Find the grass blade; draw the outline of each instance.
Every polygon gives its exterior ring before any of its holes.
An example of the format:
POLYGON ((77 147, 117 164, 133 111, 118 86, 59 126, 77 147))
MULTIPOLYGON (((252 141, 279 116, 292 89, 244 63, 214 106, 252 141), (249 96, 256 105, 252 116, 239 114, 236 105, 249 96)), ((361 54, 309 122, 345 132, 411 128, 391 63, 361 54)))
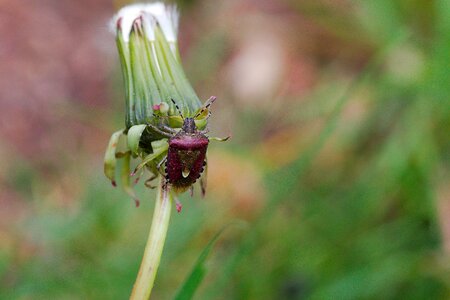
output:
POLYGON ((203 279, 206 274, 207 268, 206 270, 205 262, 208 256, 216 242, 220 236, 230 224, 221 229, 208 243, 198 258, 191 272, 184 282, 184 283, 174 298, 174 300, 187 300, 191 299, 198 288, 203 279))

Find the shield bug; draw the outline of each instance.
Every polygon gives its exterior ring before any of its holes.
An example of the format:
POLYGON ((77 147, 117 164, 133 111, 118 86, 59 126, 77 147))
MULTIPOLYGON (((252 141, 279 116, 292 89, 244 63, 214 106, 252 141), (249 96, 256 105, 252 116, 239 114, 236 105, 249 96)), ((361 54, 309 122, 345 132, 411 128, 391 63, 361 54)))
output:
MULTIPOLYGON (((203 115, 204 113, 216 99, 216 97, 211 97, 194 117, 183 117, 180 109, 173 99, 172 100, 180 115, 183 120, 183 124, 180 130, 177 131, 167 126, 163 126, 159 127, 150 125, 153 130, 169 138, 168 141, 168 152, 165 161, 165 166, 164 175, 169 185, 177 192, 183 192, 190 188, 200 178, 201 178, 206 166, 206 154, 210 139, 206 134, 208 130, 198 130, 195 122, 198 117, 203 115)), ((201 179, 200 183, 203 195, 204 194, 206 181, 201 179)), ((223 139, 217 138, 211 138, 220 141, 226 141, 229 137, 223 139)))
POLYGON ((185 118, 181 130, 175 135, 168 140, 169 146, 167 157, 165 172, 166 179, 171 186, 178 192, 182 192, 186 190, 200 178, 206 164, 206 153, 209 142, 208 138, 205 134, 198 130, 195 124, 194 118, 185 118))

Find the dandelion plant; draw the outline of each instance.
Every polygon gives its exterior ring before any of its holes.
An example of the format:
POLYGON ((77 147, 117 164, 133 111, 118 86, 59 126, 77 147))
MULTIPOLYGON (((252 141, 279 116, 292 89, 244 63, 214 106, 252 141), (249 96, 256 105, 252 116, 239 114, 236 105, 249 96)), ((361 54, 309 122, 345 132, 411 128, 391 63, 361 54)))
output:
MULTIPOLYGON (((141 266, 130 299, 146 299, 150 296, 161 256, 168 227, 173 200, 180 193, 190 190, 191 194, 198 179, 203 196, 206 186, 207 148, 210 140, 224 141, 225 139, 207 137, 207 128, 211 105, 217 97, 212 96, 203 105, 191 86, 183 70, 178 52, 177 37, 179 12, 175 6, 158 2, 147 4, 135 4, 122 8, 112 20, 112 25, 116 39, 125 87, 125 127, 112 134, 106 151, 104 169, 106 177, 116 186, 116 168, 117 160, 123 160, 120 178, 121 185, 126 193, 132 197, 138 207, 139 201, 133 189, 133 185, 139 182, 140 178, 145 177, 145 185, 150 188, 156 187, 153 183, 156 179, 158 189, 152 223, 141 266), (131 164, 136 161, 137 166, 132 169, 131 164)), ((181 204, 176 200, 176 211, 181 212, 181 204)))

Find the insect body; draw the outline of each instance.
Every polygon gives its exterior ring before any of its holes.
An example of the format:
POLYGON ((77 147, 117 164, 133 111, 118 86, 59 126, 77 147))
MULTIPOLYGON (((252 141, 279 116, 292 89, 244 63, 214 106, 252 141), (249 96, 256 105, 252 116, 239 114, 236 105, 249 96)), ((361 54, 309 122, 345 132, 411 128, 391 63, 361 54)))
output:
POLYGON ((223 139, 217 138, 210 138, 206 136, 207 130, 198 130, 196 122, 200 116, 207 119, 210 113, 208 110, 211 104, 215 101, 216 97, 211 97, 199 111, 195 116, 184 118, 177 104, 172 100, 180 115, 184 123, 178 131, 166 125, 156 126, 148 123, 149 128, 154 132, 169 138, 168 143, 168 151, 165 160, 165 170, 164 174, 168 184, 177 193, 183 192, 190 188, 199 178, 202 192, 204 196, 206 185, 206 178, 202 178, 202 174, 205 170, 206 166, 206 155, 207 149, 210 139, 221 141, 226 141, 228 137, 223 139))
POLYGON ((208 137, 200 131, 198 131, 193 118, 185 118, 182 129, 168 141, 169 145, 165 171, 167 182, 178 192, 182 192, 186 190, 200 178, 206 164, 206 153, 209 142, 208 137))

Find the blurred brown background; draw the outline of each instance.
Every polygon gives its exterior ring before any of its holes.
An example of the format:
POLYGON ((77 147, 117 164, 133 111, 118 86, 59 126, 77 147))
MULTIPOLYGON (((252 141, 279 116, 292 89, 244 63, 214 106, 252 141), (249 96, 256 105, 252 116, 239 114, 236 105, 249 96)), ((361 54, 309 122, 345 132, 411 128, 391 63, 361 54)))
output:
MULTIPOLYGON (((210 262, 211 273, 202 286, 198 299, 301 299, 305 298, 376 299, 444 299, 449 295, 448 256, 450 241, 448 166, 449 140, 449 29, 450 9, 447 1, 327 1, 263 0, 223 1, 192 0, 179 2, 182 9, 179 40, 185 71, 202 100, 216 94, 219 100, 213 109, 212 131, 217 137, 233 133, 230 143, 210 146, 209 190, 207 199, 183 197, 184 212, 174 216, 155 292, 157 299, 171 297, 214 232, 232 220, 246 220, 250 229, 228 233, 219 244, 210 262)), ((103 155, 110 133, 123 126, 123 87, 113 34, 108 29, 109 18, 127 1, 71 1, 67 0, 11 1, 0 1, 0 296, 5 299, 101 299, 121 299, 128 296, 136 273, 151 217, 153 193, 140 187, 139 193, 145 205, 137 210, 125 194, 111 186, 102 173, 103 155)))

